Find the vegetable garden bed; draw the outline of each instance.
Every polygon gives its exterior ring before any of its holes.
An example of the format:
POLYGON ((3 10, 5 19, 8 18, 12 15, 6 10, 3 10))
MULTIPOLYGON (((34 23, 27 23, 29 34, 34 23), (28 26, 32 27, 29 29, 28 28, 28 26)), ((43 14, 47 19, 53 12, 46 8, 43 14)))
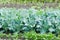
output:
MULTIPOLYGON (((17 40, 17 38, 21 38, 22 36, 22 40, 24 38, 27 38, 27 40, 60 40, 60 9, 56 9, 46 10, 48 9, 44 10, 43 9, 37 10, 32 8, 28 9, 22 9, 8 8, 3 8, 1 9, 0 10, 0 37, 13 37, 11 38, 15 37, 16 39, 17 40)), ((25 40, 26 39, 24 39, 24 40, 25 40)))

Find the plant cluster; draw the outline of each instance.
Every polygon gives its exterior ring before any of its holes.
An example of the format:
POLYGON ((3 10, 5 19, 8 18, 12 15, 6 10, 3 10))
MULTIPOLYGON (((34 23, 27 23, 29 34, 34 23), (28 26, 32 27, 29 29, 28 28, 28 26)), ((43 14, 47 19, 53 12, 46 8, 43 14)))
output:
POLYGON ((48 11, 41 10, 29 9, 17 9, 19 10, 11 8, 10 9, 6 8, 7 9, 4 8, 2 9, 0 9, 0 32, 3 33, 8 33, 6 34, 10 33, 14 33, 17 32, 18 33, 22 33, 32 31, 36 31, 34 32, 42 34, 46 33, 50 33, 50 32, 56 35, 57 36, 60 32, 60 10, 56 10, 48 11))
POLYGON ((0 3, 6 3, 4 4, 9 3, 40 3, 38 2, 45 3, 52 3, 50 2, 54 3, 52 2, 56 3, 59 3, 60 1, 58 0, 7 0, 9 1, 5 0, 0 0, 0 3))
POLYGON ((28 32, 23 35, 27 40, 60 40, 60 39, 59 35, 57 38, 54 34, 48 33, 50 34, 38 34, 32 31, 33 32, 28 32))
POLYGON ((54 34, 48 33, 48 34, 38 34, 35 32, 34 31, 31 31, 23 34, 17 34, 17 33, 14 33, 14 35, 8 34, 8 35, 7 34, 0 33, 0 38, 2 38, 2 39, 5 38, 6 40, 8 39, 11 39, 11 40, 60 40, 60 35, 57 37, 54 34), (8 38, 6 39, 6 38, 8 38))

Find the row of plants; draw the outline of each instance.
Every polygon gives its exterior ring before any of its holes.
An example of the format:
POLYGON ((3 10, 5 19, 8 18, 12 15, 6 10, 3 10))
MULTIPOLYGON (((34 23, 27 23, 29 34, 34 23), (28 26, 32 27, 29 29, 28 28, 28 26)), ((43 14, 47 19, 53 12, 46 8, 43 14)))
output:
POLYGON ((48 40, 50 38, 50 40, 55 40, 55 37, 58 37, 58 39, 56 39, 56 40, 59 40, 59 37, 58 36, 60 35, 60 9, 51 9, 51 10, 46 9, 46 10, 40 9, 40 10, 36 10, 36 9, 30 8, 30 9, 15 9, 15 8, 2 8, 2 9, 0 9, 0 32, 1 34, 12 34, 13 35, 15 34, 15 36, 17 37, 16 35, 19 35, 20 33, 24 33, 22 34, 22 37, 30 39, 29 38, 32 38, 32 40, 35 40, 35 39, 38 40, 39 39, 39 40, 48 40), (47 36, 47 34, 50 35, 49 37, 47 36), (52 35, 49 34, 48 33, 52 33, 52 35), (40 39, 41 36, 43 39, 40 39), (31 33, 31 31, 35 31, 31 33), (45 37, 44 34, 46 34, 45 37), (50 38, 50 36, 53 36, 50 38), (37 37, 38 39, 35 38, 37 37), (43 34, 41 35, 41 34, 43 34), (56 36, 54 37, 54 36, 56 36), (48 38, 46 39, 46 38, 48 38), (30 33, 31 33, 31 34, 30 33), (24 35, 23 35, 24 34, 24 35), (42 36, 43 35, 43 36, 42 36), (53 35, 54 35, 54 36, 53 35), (53 38, 53 39, 52 39, 53 38))
POLYGON ((5 0, 0 0, 0 3, 36 3, 40 2, 42 3, 51 2, 49 3, 53 2, 58 3, 60 2, 59 0, 7 0, 9 1, 5 0))
POLYGON ((57 38, 54 34, 49 33, 47 34, 37 34, 36 32, 32 31, 28 32, 26 34, 26 32, 22 34, 20 33, 21 34, 14 33, 14 35, 8 34, 9 35, 1 33, 0 34, 0 39, 1 39, 4 40, 2 39, 10 40, 8 39, 13 40, 60 40, 60 34, 57 38))
POLYGON ((19 9, 9 8, 11 9, 7 8, 4 8, 0 9, 0 32, 5 33, 7 32, 10 33, 9 31, 12 31, 14 34, 14 32, 18 32, 18 33, 22 31, 23 32, 27 32, 33 30, 38 33, 44 34, 42 33, 52 32, 56 34, 56 33, 59 34, 60 32, 60 10, 57 9, 55 10, 50 11, 52 10, 47 11, 49 10, 46 11, 42 10, 37 10, 30 8, 32 9, 19 9))

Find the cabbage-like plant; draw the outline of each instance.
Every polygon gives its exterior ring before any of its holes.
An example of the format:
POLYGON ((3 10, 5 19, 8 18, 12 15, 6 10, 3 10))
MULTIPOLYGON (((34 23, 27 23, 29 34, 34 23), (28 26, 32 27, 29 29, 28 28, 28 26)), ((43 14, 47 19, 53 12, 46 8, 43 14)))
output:
POLYGON ((16 33, 14 32, 21 33, 28 32, 33 30, 34 31, 37 33, 41 33, 41 34, 45 33, 49 33, 50 32, 54 34, 59 34, 60 32, 60 10, 56 10, 48 11, 41 10, 29 9, 17 9, 9 8, 11 9, 7 8, 6 9, 4 8, 2 9, 0 9, 0 32, 5 33, 16 33))

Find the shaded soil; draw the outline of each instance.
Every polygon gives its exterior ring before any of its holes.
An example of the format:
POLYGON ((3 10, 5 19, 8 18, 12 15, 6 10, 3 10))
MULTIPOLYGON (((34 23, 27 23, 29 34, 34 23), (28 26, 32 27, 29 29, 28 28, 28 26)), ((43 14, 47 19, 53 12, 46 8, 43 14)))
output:
MULTIPOLYGON (((13 8, 14 7, 18 9, 19 8, 29 8, 33 6, 37 6, 36 8, 41 6, 38 6, 40 4, 36 5, 38 4, 30 4, 32 3, 24 4, 13 4, 9 3, 11 4, 0 4, 0 8, 6 7, 9 8, 13 8)), ((42 8, 50 7, 48 8, 52 7, 55 8, 59 6, 59 3, 44 3, 41 7, 42 8)))

